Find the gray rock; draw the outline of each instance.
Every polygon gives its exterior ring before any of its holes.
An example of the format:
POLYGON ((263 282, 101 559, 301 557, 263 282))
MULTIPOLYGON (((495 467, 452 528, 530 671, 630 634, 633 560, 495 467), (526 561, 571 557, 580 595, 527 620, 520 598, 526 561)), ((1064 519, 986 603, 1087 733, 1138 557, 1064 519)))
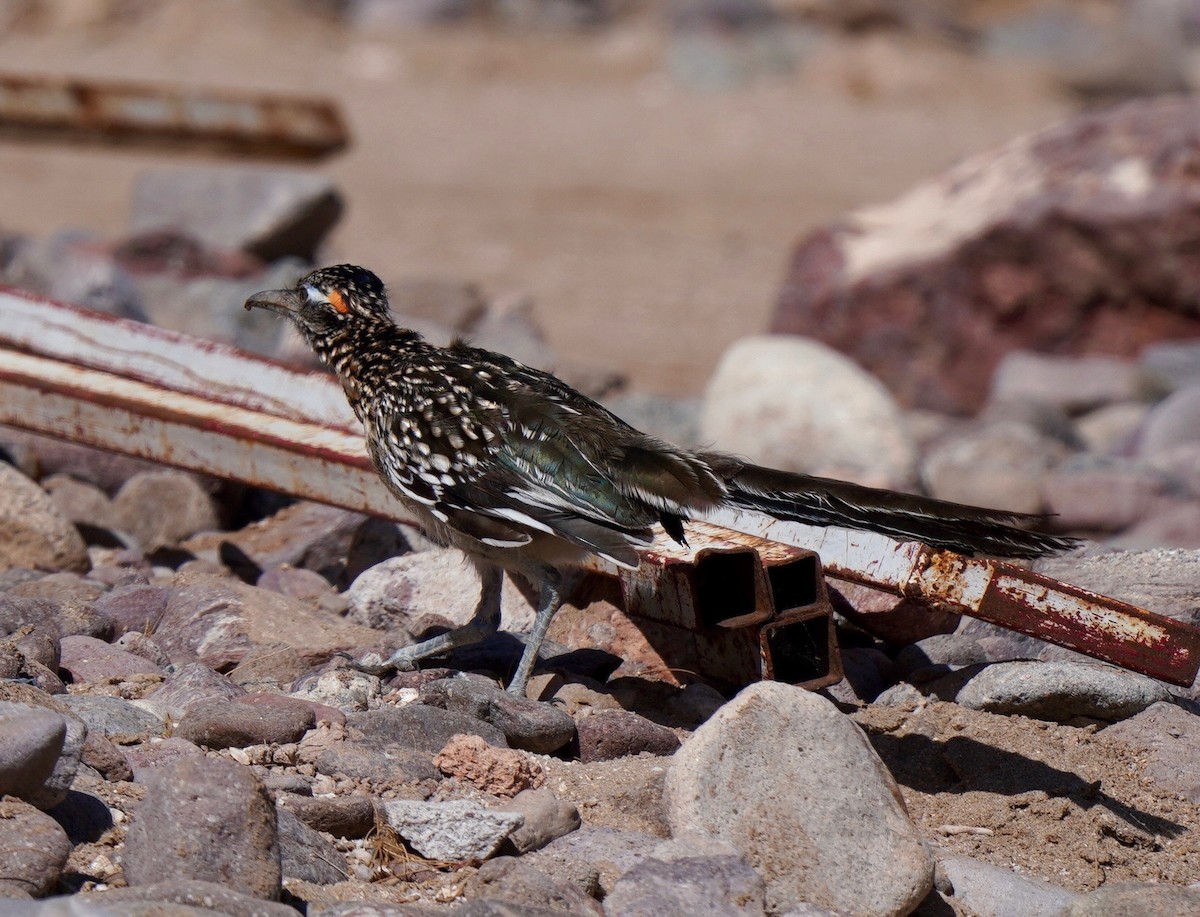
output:
POLYGON ((946 900, 979 917, 1058 917, 1064 909, 1079 897, 1076 893, 1044 881, 1017 874, 1011 870, 968 857, 943 854, 938 859, 939 872, 949 883, 952 893, 944 896, 946 900))
POLYGON ((63 516, 74 524, 85 523, 92 526, 111 528, 111 500, 105 492, 94 484, 80 480, 68 475, 57 474, 41 479, 40 485, 49 495, 63 516))
POLYGON ((441 775, 428 752, 402 745, 362 741, 348 741, 326 749, 318 754, 314 763, 318 773, 334 776, 340 775, 370 784, 373 792, 440 779, 441 775))
POLYGON ((1047 511, 1055 515, 1054 524, 1061 531, 1116 532, 1134 525, 1142 520, 1172 510, 1188 498, 1180 482, 1165 473, 1145 464, 1125 459, 1099 458, 1090 455, 1068 459, 1042 478, 1042 496, 1047 511))
POLYGON ((31 896, 41 897, 52 893, 55 889, 72 847, 65 831, 55 820, 24 801, 13 797, 0 798, 0 821, 4 826, 4 841, 0 846, 0 874, 31 896))
MULTIPOLYGON (((350 617, 365 626, 384 629, 399 628, 412 637, 418 637, 431 627, 447 628, 465 624, 472 618, 479 596, 479 578, 461 551, 440 548, 391 558, 362 572, 347 590, 350 617)), ((528 630, 534 616, 534 610, 520 590, 507 587, 502 593, 501 628, 510 631, 528 630)))
POLYGON ((378 635, 370 630, 322 613, 311 605, 236 581, 204 573, 179 573, 176 579, 166 610, 154 635, 165 652, 177 662, 193 658, 217 670, 232 668, 242 662, 249 653, 263 647, 291 647, 298 651, 301 658, 313 665, 324 662, 335 652, 374 641, 378 635))
POLYGON ((1200 440, 1200 386, 1193 386, 1175 392, 1151 410, 1140 431, 1138 450, 1139 455, 1150 460, 1174 447, 1200 440))
POLYGON ((1141 351, 1138 360, 1138 369, 1143 389, 1153 396, 1161 398, 1181 389, 1200 386, 1200 340, 1165 340, 1150 344, 1141 351))
POLYGON ((63 636, 60 642, 61 651, 60 668, 69 674, 73 683, 82 684, 91 682, 120 681, 139 674, 158 674, 162 672, 161 668, 143 657, 125 651, 105 641, 82 635, 63 636))
POLYGON ((164 727, 164 719, 122 698, 97 695, 66 695, 60 701, 87 725, 89 732, 116 739, 127 739, 136 737, 144 740, 160 735, 164 727))
POLYGON ((67 719, 49 709, 18 703, 0 702, 0 795, 9 795, 34 803, 45 798, 45 784, 50 779, 63 748, 67 733, 67 719))
POLYGON ((744 690, 697 731, 676 755, 667 772, 665 799, 673 832, 702 831, 729 842, 740 851, 766 881, 768 909, 781 910, 800 901, 863 914, 909 913, 932 887, 933 863, 904 808, 898 787, 861 731, 825 699, 798 688, 776 683, 758 683, 744 690))
POLYGON ((1094 592, 1120 599, 1163 615, 1194 624, 1200 623, 1200 551, 1157 549, 1142 551, 1117 551, 1089 556, 1049 558, 1037 561, 1034 566, 1035 572, 1066 581, 1094 592))
POLYGON ((361 793, 330 797, 315 797, 288 793, 276 797, 277 809, 290 811, 312 829, 345 838, 363 838, 375 828, 375 808, 371 797, 361 793))
POLYGON ((1048 471, 1065 458, 1067 451, 1063 444, 1040 433, 1025 424, 1007 422, 991 424, 961 433, 941 442, 927 454, 922 466, 922 475, 931 495, 941 499, 1021 512, 1037 513, 1042 509, 1041 480, 1048 471))
POLYGON ((1115 721, 1130 717, 1158 701, 1166 700, 1170 695, 1159 682, 1142 675, 1106 665, 1069 662, 1014 661, 990 664, 969 679, 955 697, 956 702, 969 708, 996 713, 1020 715, 1066 723, 1076 717, 1115 721))
POLYGON ((147 321, 147 316, 134 281, 98 239, 78 230, 64 230, 40 241, 31 241, 18 246, 12 261, 5 270, 5 282, 50 298, 137 321, 147 321))
POLYGON ((177 725, 175 735, 203 746, 216 749, 262 744, 280 744, 298 741, 306 731, 316 725, 312 705, 294 698, 277 696, 264 702, 270 695, 247 695, 232 699, 214 698, 191 705, 177 725))
POLYGON ((44 599, 16 597, 6 593, 0 593, 0 637, 11 638, 13 646, 27 660, 31 660, 56 670, 60 659, 60 631, 55 617, 56 607, 54 603, 44 599))
POLYGON ((313 172, 244 166, 214 168, 160 169, 144 171, 135 181, 131 211, 131 228, 134 233, 169 230, 189 236, 215 249, 240 249, 270 261, 290 254, 311 261, 318 245, 341 214, 342 199, 329 179, 313 172))
POLYGON ((580 753, 580 760, 585 763, 607 760, 645 752, 654 755, 669 756, 681 746, 678 737, 672 730, 631 711, 617 710, 602 710, 580 718, 577 725, 580 753))
POLYGON ((611 917, 655 917, 662 914, 705 914, 714 917, 758 917, 765 914, 765 887, 762 879, 741 856, 734 852, 730 855, 712 855, 684 856, 665 860, 653 855, 642 860, 621 876, 605 900, 605 913, 611 917))
POLYGON ((290 598, 313 602, 337 595, 332 584, 321 575, 313 571, 284 564, 279 564, 266 569, 255 583, 255 587, 279 593, 290 598))
POLYGON ((524 860, 554 877, 566 878, 577 887, 589 894, 610 893, 618 878, 651 853, 662 840, 648 833, 605 827, 585 827, 557 839, 541 849, 525 854, 524 860))
MULTIPOLYGON (((77 900, 90 908, 107 908, 106 913, 135 914, 139 917, 151 917, 156 914, 165 917, 200 917, 204 914, 221 914, 230 917, 295 917, 296 910, 290 906, 239 893, 223 883, 189 879, 174 879, 168 881, 135 887, 109 888, 102 892, 86 892, 67 900, 77 900), (136 905, 143 902, 147 905, 144 910, 138 910, 136 905), (168 911, 165 904, 169 902, 177 906, 168 911)), ((59 917, 92 917, 95 912, 90 910, 76 915, 59 915, 59 917)))
POLYGON ((492 685, 476 679, 460 677, 429 682, 421 690, 421 699, 425 703, 461 713, 494 726, 502 732, 511 747, 548 755, 563 747, 575 734, 575 723, 568 715, 553 707, 525 697, 515 697, 492 685))
POLYGON ((440 751, 453 736, 461 734, 478 735, 490 744, 499 747, 507 747, 507 742, 502 732, 496 727, 464 713, 421 703, 397 707, 385 707, 367 712, 347 715, 347 723, 352 731, 356 731, 371 743, 403 746, 420 750, 432 755, 440 751))
POLYGON ((54 619, 62 636, 83 635, 107 641, 115 636, 115 623, 105 615, 96 611, 93 602, 105 592, 103 584, 86 579, 73 572, 59 572, 46 575, 36 580, 22 583, 9 589, 8 595, 14 597, 41 598, 50 600, 55 606, 54 619))
MULTIPOLYGON (((32 686, 14 682, 0 683, 0 702, 6 702, 12 705, 9 709, 22 718, 32 710, 42 709, 59 717, 65 724, 65 735, 55 756, 50 774, 41 781, 40 787, 28 787, 25 800, 42 809, 50 809, 64 800, 77 774, 87 736, 87 726, 59 700, 32 686)), ((49 726, 49 722, 40 719, 43 743, 58 741, 45 731, 49 726)), ((32 754, 30 765, 43 758, 33 750, 39 746, 27 746, 27 752, 16 754, 32 754)), ((11 738, 18 739, 19 730, 11 738)), ((49 754, 48 746, 43 753, 49 754)))
POLYGON ((1058 917, 1161 917, 1200 913, 1200 888, 1171 885, 1162 882, 1112 882, 1078 897, 1059 913, 1058 917))
POLYGON ((707 387, 701 423, 702 440, 768 467, 854 479, 865 483, 901 485, 911 482, 915 476, 917 453, 898 406, 882 384, 842 355, 818 342, 790 336, 767 336, 742 339, 725 353, 707 387))
POLYGON ((1078 414, 1108 404, 1135 400, 1140 394, 1137 368, 1132 360, 1100 355, 1063 356, 1025 351, 1013 351, 1004 355, 994 373, 990 395, 991 401, 1028 401, 1056 406, 1069 414, 1078 414))
POLYGON ((183 758, 151 770, 146 777, 147 793, 130 820, 123 859, 124 876, 130 886, 147 885, 173 878, 210 880, 242 893, 270 900, 278 899, 282 885, 275 807, 250 770, 223 759, 183 758))
POLYGON ((182 666, 164 682, 160 688, 136 704, 162 719, 169 717, 174 720, 180 720, 192 706, 209 699, 222 699, 227 700, 245 695, 245 691, 208 666, 198 663, 190 663, 182 666))
POLYGON ((349 874, 344 858, 334 845, 290 811, 277 807, 277 821, 282 874, 285 879, 296 879, 321 885, 334 884, 347 878, 349 874))
POLYGON ((365 711, 378 705, 382 694, 382 684, 377 676, 348 669, 332 669, 302 680, 290 694, 295 697, 335 708, 346 713, 365 711))
POLYGON ((929 637, 907 646, 898 653, 894 661, 896 676, 906 679, 921 670, 946 672, 954 668, 991 661, 982 646, 969 636, 961 634, 944 634, 929 637))
POLYGON ((872 647, 849 647, 841 649, 841 656, 844 678, 826 689, 829 696, 838 702, 850 704, 870 703, 893 682, 893 661, 883 652, 872 647))
POLYGON ((396 524, 334 507, 308 502, 298 502, 288 506, 268 518, 237 532, 206 533, 189 540, 183 546, 197 555, 217 559, 225 544, 235 547, 262 570, 284 563, 316 572, 339 587, 348 585, 365 570, 394 556, 413 550, 414 543, 424 543, 411 527, 404 531, 396 524))
POLYGON ((549 788, 528 788, 497 807, 506 811, 520 813, 523 817, 523 824, 512 832, 509 839, 518 852, 523 854, 543 847, 555 840, 579 829, 581 825, 581 818, 577 807, 568 800, 560 799, 549 788))
POLYGON ((1102 734, 1105 738, 1115 740, 1143 752, 1137 759, 1143 774, 1169 793, 1180 795, 1200 805, 1200 717, 1173 704, 1159 702, 1152 705, 1136 715, 1106 728, 1102 734))
POLYGON ((144 550, 149 551, 176 544, 199 531, 218 528, 217 510, 212 497, 191 474, 178 471, 165 470, 135 474, 124 484, 112 502, 110 517, 114 526, 134 536, 144 550))
POLYGON ((572 885, 559 882, 521 860, 511 857, 498 857, 484 863, 465 883, 464 891, 468 897, 502 901, 519 907, 523 912, 525 908, 536 908, 551 912, 586 917, 601 917, 610 912, 596 900, 572 885))
POLYGON ((0 462, 0 570, 16 567, 25 567, 86 572, 90 567, 86 545, 76 529, 62 514, 49 496, 31 480, 6 463, 0 462))
POLYGON ((454 861, 473 859, 483 860, 495 853, 502 841, 521 825, 523 818, 519 813, 491 810, 467 801, 426 802, 406 800, 387 800, 382 805, 388 824, 418 852, 431 859, 454 861))
POLYGON ((1090 412, 1076 420, 1074 425, 1076 434, 1083 448, 1090 453, 1105 456, 1129 454, 1136 436, 1151 407, 1141 402, 1126 402, 1106 406, 1090 412))

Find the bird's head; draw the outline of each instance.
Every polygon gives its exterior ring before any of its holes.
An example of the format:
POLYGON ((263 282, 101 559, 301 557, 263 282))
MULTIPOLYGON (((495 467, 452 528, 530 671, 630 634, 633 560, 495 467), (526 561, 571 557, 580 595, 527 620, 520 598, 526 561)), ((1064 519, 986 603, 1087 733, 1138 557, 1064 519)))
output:
POLYGON ((366 323, 391 322, 384 285, 375 274, 364 268, 347 264, 342 264, 317 270, 302 278, 293 288, 259 292, 247 299, 244 306, 248 310, 256 307, 272 310, 289 318, 310 341, 325 339, 348 327, 366 323))

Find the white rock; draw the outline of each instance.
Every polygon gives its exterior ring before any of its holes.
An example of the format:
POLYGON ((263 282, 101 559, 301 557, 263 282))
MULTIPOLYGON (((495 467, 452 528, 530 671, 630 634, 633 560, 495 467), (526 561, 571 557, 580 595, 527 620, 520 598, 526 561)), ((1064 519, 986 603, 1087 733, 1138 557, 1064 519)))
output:
POLYGON ((431 859, 449 861, 473 859, 483 860, 492 855, 504 839, 523 824, 524 818, 520 813, 488 809, 468 801, 429 802, 406 800, 388 800, 383 805, 388 824, 419 853, 431 859))
POLYGON ((786 470, 842 477, 873 485, 903 485, 913 479, 917 453, 902 414, 883 384, 838 352, 810 339, 780 335, 746 338, 734 344, 722 358, 707 388, 701 421, 701 439, 715 448, 741 455, 756 463, 786 470))

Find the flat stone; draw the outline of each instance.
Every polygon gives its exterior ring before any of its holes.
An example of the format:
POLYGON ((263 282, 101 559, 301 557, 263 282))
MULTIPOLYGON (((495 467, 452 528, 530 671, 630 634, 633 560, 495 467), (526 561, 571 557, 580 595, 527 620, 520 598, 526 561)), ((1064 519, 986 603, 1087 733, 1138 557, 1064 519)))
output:
POLYGON ((60 667, 70 675, 73 683, 82 684, 93 682, 120 681, 139 674, 158 674, 162 672, 161 668, 143 657, 122 650, 105 641, 82 635, 64 636, 60 643, 61 650, 60 667))
POLYGON ((421 701, 460 713, 491 724, 501 730, 512 747, 548 755, 563 747, 575 734, 575 723, 570 716, 551 706, 523 697, 516 697, 492 685, 471 678, 451 678, 428 683, 421 690, 421 701))
POLYGON ((417 851, 428 858, 454 862, 471 859, 484 860, 491 856, 505 838, 521 825, 523 818, 519 813, 490 810, 468 801, 425 802, 406 800, 387 800, 382 805, 389 825, 417 851))
POLYGON ((1042 880, 1018 874, 1009 869, 964 856, 941 854, 938 860, 938 869, 950 886, 951 894, 942 896, 945 900, 970 913, 985 917, 1058 917, 1080 896, 1076 893, 1042 880))
POLYGON ((215 749, 263 744, 280 744, 298 741, 306 731, 315 725, 315 716, 311 705, 293 698, 281 697, 272 703, 255 702, 255 697, 247 695, 233 699, 215 698, 192 704, 176 726, 175 734, 181 738, 215 749))
POLYGON ((958 691, 955 702, 972 709, 1005 714, 1015 714, 1066 723, 1076 717, 1115 721, 1127 718, 1170 696, 1159 682, 1139 674, 1099 664, 1067 662, 1013 661, 988 665, 975 675, 958 691))
POLYGON ((304 678, 291 693, 293 697, 334 708, 345 713, 363 712, 378 706, 382 695, 382 682, 377 676, 348 669, 334 669, 322 672, 317 676, 304 678))
POLYGON ((679 738, 672 730, 631 711, 599 711, 580 718, 577 725, 581 761, 585 763, 607 760, 642 753, 664 756, 672 755, 680 746, 679 738))
POLYGON ((60 631, 55 617, 56 605, 47 599, 19 597, 0 592, 0 636, 12 639, 14 647, 25 657, 57 670, 60 657, 60 631))
POLYGON ((1140 394, 1140 381, 1137 366, 1133 360, 1101 355, 1065 356, 1027 351, 1012 351, 1003 356, 993 375, 990 395, 991 401, 1028 401, 1053 405, 1070 414, 1077 414, 1113 403, 1136 400, 1140 394))
POLYGON ((933 863, 903 805, 898 787, 862 732, 826 699, 790 685, 762 682, 745 689, 698 730, 677 753, 667 772, 665 798, 672 832, 701 831, 733 844, 764 879, 768 909, 780 911, 800 901, 861 914, 888 915, 912 911, 932 887, 933 863))
POLYGON ((432 762, 430 753, 407 746, 370 742, 348 742, 324 749, 316 755, 314 763, 318 773, 334 776, 342 775, 358 781, 366 781, 374 792, 406 785, 439 780, 442 776, 432 762))
POLYGON ((86 739, 81 757, 81 763, 95 770, 107 781, 133 781, 133 772, 128 760, 120 749, 102 733, 89 731, 86 739))
POLYGON ((347 724, 351 731, 357 730, 367 741, 374 743, 400 745, 427 752, 430 757, 440 751, 456 734, 478 735, 490 744, 499 747, 506 747, 507 743, 503 733, 495 726, 461 712, 417 703, 399 707, 385 707, 363 713, 354 713, 347 716, 347 724))
POLYGON ((5 841, 0 846, 0 874, 31 896, 41 897, 50 894, 55 890, 72 848, 66 833, 56 821, 33 806, 15 797, 0 798, 0 824, 5 841))
POLYGON ((133 813, 128 829, 123 860, 124 875, 130 886, 147 885, 171 878, 216 881, 233 890, 267 900, 278 900, 282 884, 275 807, 250 770, 220 758, 184 758, 152 768, 146 775, 147 794, 133 813))

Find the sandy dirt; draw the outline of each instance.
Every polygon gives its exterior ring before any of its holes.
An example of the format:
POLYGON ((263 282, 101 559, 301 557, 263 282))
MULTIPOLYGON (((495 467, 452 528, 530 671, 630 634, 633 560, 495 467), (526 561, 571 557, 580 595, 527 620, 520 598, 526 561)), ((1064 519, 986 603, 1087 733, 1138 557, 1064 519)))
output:
MULTIPOLYGON (((591 35, 519 34, 479 30, 360 32, 278 1, 80 2, 48 4, 59 14, 0 37, 5 71, 165 81, 332 96, 342 104, 355 139, 350 151, 316 167, 334 177, 347 196, 348 213, 330 243, 327 258, 363 262, 386 278, 449 277, 477 281, 494 297, 532 296, 554 346, 567 359, 620 369, 641 389, 672 393, 698 392, 727 343, 765 327, 792 246, 803 233, 854 206, 887 199, 967 154, 1057 120, 1072 108, 1036 71, 1007 62, 984 61, 930 42, 883 37, 830 40, 804 50, 794 73, 765 75, 726 91, 683 85, 671 75, 672 46, 658 18, 637 19, 591 35), (133 11, 108 21, 95 12, 113 7, 133 11)), ((127 227, 130 182, 146 166, 217 161, 189 156, 0 142, 0 229, 42 234, 77 225, 115 238, 127 227)))

